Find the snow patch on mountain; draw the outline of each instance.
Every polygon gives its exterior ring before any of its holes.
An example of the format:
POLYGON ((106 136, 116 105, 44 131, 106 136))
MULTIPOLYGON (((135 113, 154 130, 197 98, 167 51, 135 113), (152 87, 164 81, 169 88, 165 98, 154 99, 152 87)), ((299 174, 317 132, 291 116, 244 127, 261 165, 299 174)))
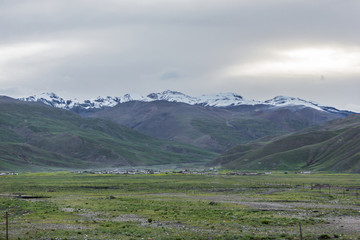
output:
POLYGON ((207 95, 203 95, 198 98, 198 104, 200 104, 205 106, 226 107, 230 106, 247 105, 252 105, 261 104, 261 102, 260 101, 250 100, 245 99, 241 96, 237 94, 233 93, 219 93, 221 94, 207 95))

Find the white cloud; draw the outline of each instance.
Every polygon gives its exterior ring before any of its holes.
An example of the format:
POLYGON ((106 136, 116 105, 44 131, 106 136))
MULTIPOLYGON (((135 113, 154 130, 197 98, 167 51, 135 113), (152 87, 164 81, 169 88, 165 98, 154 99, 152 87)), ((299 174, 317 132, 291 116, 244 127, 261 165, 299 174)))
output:
POLYGON ((71 54, 73 54, 83 48, 84 46, 79 43, 66 41, 62 42, 60 41, 50 41, 48 42, 27 42, 11 44, 0 45, 0 79, 1 83, 17 80, 20 78, 28 77, 47 71, 49 67, 59 64, 58 60, 71 54))
POLYGON ((54 49, 55 45, 54 43, 44 43, 36 42, 34 43, 26 43, 14 44, 2 46, 0 46, 0 53, 1 57, 0 59, 0 63, 6 63, 33 56, 44 53, 50 51, 54 49))
POLYGON ((269 57, 252 62, 231 66, 225 70, 225 74, 232 77, 241 76, 275 77, 288 76, 299 77, 310 76, 319 76, 342 77, 350 75, 360 75, 360 49, 356 48, 320 47, 312 47, 300 48, 302 47, 285 50, 276 50, 271 53, 269 57))

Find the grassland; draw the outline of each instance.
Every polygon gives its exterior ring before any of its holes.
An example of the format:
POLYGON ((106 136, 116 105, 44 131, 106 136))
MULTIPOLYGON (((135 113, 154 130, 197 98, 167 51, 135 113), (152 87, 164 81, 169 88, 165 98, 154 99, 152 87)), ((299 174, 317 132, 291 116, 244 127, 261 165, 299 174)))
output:
POLYGON ((5 212, 9 211, 9 227, 10 239, 300 239, 300 224, 301 224, 303 239, 359 239, 360 233, 360 177, 355 174, 313 174, 309 175, 277 173, 269 175, 255 176, 207 175, 164 174, 154 175, 99 175, 64 173, 29 173, 16 176, 0 176, 0 239, 5 239, 5 212))

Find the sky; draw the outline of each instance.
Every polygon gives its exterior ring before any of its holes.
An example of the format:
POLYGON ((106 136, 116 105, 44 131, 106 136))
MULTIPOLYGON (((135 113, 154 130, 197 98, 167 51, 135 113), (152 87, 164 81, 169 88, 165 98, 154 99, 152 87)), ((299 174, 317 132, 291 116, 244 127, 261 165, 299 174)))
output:
POLYGON ((0 94, 15 97, 21 97, 47 92, 54 92, 64 98, 86 99, 101 96, 121 96, 127 93, 145 95, 170 89, 194 96, 224 92, 234 92, 247 99, 264 100, 281 95, 296 97, 339 108, 360 112, 360 0, 354 0, 76 0, 0 0, 0 94))

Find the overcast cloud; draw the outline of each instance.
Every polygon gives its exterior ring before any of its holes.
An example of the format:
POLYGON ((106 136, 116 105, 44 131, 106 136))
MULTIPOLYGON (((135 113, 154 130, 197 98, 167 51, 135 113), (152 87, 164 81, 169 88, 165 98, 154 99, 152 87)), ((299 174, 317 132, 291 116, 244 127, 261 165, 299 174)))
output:
POLYGON ((360 15, 360 1, 352 0, 176 0, 1 0, 0 8, 0 94, 17 97, 52 91, 66 98, 91 98, 99 96, 121 96, 126 93, 146 94, 171 89, 195 96, 221 92, 235 92, 249 99, 264 100, 279 95, 293 96, 344 109, 360 111, 360 15))

